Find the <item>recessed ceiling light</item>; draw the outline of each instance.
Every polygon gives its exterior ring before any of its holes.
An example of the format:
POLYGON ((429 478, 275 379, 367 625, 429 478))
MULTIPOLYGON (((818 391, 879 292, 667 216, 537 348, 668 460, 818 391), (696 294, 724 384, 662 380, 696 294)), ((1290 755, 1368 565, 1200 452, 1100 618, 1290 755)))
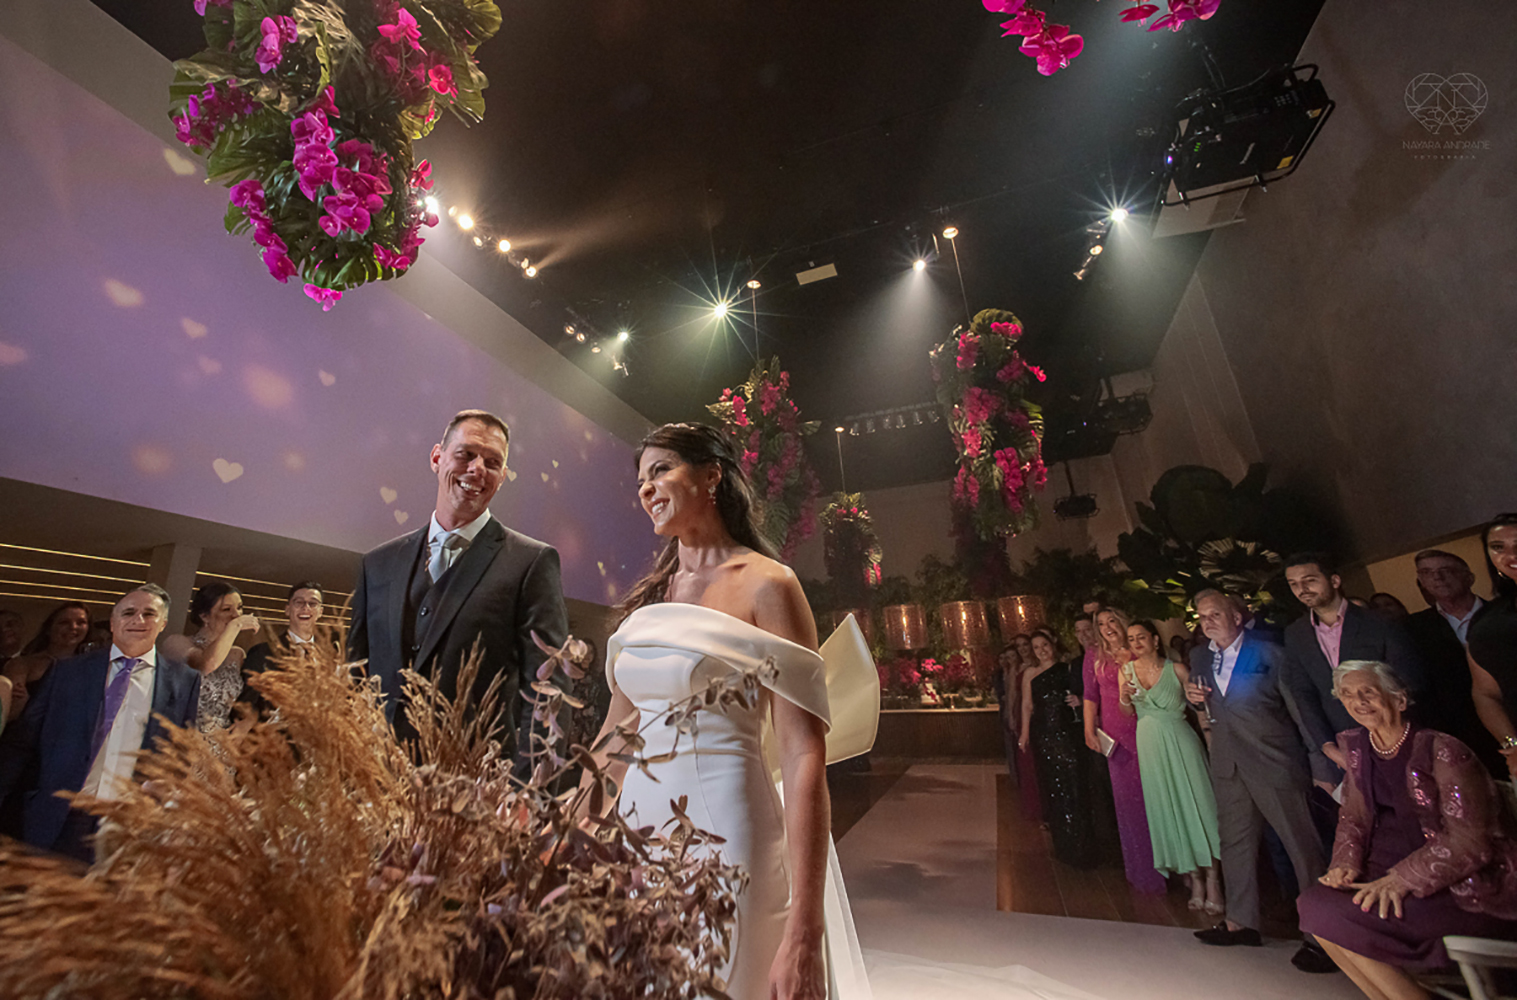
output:
POLYGON ((498 249, 501 253, 508 253, 511 248, 511 242, 507 239, 502 239, 497 243, 498 249))
POLYGON ((471 215, 465 213, 457 215, 457 223, 461 229, 468 230, 474 228, 475 222, 471 215))
POLYGON ((919 258, 913 262, 913 270, 917 272, 923 271, 927 265, 924 259, 919 258))
POLYGON ((960 231, 956 227, 950 226, 943 230, 943 236, 946 238, 951 240, 956 238, 960 231))

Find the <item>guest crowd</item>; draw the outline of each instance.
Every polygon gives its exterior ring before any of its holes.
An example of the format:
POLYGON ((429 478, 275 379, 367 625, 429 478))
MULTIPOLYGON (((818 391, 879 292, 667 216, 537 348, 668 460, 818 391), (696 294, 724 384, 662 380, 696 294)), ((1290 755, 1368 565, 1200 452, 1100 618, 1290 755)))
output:
POLYGON ((1511 783, 1517 767, 1517 515, 1501 515, 1482 534, 1493 600, 1475 595, 1476 573, 1456 554, 1431 548, 1415 556, 1418 583, 1429 607, 1414 614, 1389 593, 1362 602, 1345 594, 1337 567, 1326 553, 1303 553, 1285 560, 1285 578, 1306 613, 1279 632, 1261 620, 1240 596, 1209 589, 1192 596, 1196 628, 1164 642, 1158 627, 1092 601, 1074 627, 1082 651, 1071 660, 1047 628, 1013 638, 999 660, 1009 769, 1019 785, 1023 811, 1046 826, 1056 859, 1086 869, 1120 858, 1129 884, 1139 893, 1163 893, 1175 875, 1188 882, 1191 908, 1222 919, 1194 936, 1209 946, 1261 946, 1261 870, 1271 871, 1296 906, 1303 943, 1291 961, 1304 972, 1344 971, 1371 1000, 1429 997, 1418 975, 1447 967, 1446 934, 1517 940, 1517 845, 1506 833, 1516 819, 1511 783))

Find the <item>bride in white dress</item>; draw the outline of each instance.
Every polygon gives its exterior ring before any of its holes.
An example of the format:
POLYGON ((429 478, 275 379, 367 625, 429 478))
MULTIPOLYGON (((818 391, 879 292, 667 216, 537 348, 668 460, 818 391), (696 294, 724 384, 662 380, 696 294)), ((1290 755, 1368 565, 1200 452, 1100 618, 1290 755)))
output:
MULTIPOLYGON (((672 817, 670 801, 688 797, 687 813, 696 826, 725 838, 719 849, 728 862, 744 865, 751 879, 740 898, 732 955, 724 974, 733 1000, 821 1000, 829 994, 824 918, 831 809, 825 780, 826 736, 830 723, 825 673, 810 610, 794 572, 777 561, 752 521, 748 487, 727 438, 708 426, 676 424, 661 427, 644 440, 637 455, 639 498, 657 534, 669 540, 655 566, 621 605, 628 614, 608 645, 607 673, 614 694, 605 729, 655 715, 706 686, 711 677, 773 659, 778 671, 755 711, 702 712, 695 738, 683 740, 677 757, 651 767, 657 782, 614 762, 606 766, 622 785, 620 808, 643 824, 661 825, 672 817), (783 782, 783 807, 765 758, 765 739, 772 739, 783 782)), ((652 726, 644 733, 650 758, 671 748, 676 727, 652 726)), ((614 739, 606 754, 622 749, 614 739)))

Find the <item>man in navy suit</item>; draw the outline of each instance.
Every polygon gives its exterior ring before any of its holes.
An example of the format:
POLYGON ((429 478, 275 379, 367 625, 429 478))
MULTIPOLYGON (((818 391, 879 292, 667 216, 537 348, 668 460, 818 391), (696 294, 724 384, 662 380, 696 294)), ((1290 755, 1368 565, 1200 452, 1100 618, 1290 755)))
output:
POLYGON ((567 639, 567 613, 561 590, 559 555, 553 547, 512 530, 493 519, 488 506, 505 479, 509 432, 501 418, 480 409, 457 413, 431 452, 431 468, 438 481, 435 511, 428 525, 366 553, 352 600, 347 654, 353 660, 367 660, 368 674, 378 677, 398 739, 415 736, 403 705, 401 670, 411 667, 430 678, 446 696, 456 697, 459 670, 477 640, 483 657, 472 695, 476 700, 495 677, 502 677, 503 716, 498 719, 508 749, 515 745, 518 775, 525 775, 530 740, 516 735, 532 731, 532 707, 527 696, 545 657, 531 637, 534 632, 545 642, 559 648, 567 639))
MULTIPOLYGON (((1370 660, 1389 664, 1417 704, 1427 689, 1421 658, 1402 625, 1353 604, 1342 594, 1341 579, 1330 557, 1324 553, 1302 553, 1286 559, 1285 575, 1294 594, 1309 612, 1285 629, 1285 646, 1290 655, 1286 679, 1314 748, 1319 748, 1326 759, 1313 760, 1320 770, 1330 760, 1329 773, 1314 775, 1333 784, 1341 783, 1346 762, 1337 746, 1336 733, 1360 728, 1332 693, 1332 671, 1341 661, 1370 660)), ((1439 726, 1443 720, 1419 717, 1419 721, 1439 726)))
MULTIPOLYGON (((1226 921, 1194 935, 1205 944, 1261 946, 1258 857, 1266 822, 1275 830, 1289 855, 1299 887, 1309 887, 1327 868, 1307 802, 1312 781, 1307 752, 1284 679, 1286 650, 1246 630, 1238 601, 1218 591, 1208 589, 1193 599, 1201 629, 1210 642, 1192 650, 1187 698, 1212 716, 1211 773, 1217 804, 1222 866, 1226 889, 1226 921)), ((1308 940, 1292 959, 1297 968, 1310 972, 1331 972, 1337 968, 1315 941, 1308 940)))
POLYGON ((35 847, 92 862, 96 818, 72 808, 57 792, 79 792, 105 800, 119 798, 133 779, 136 755, 165 734, 164 721, 186 728, 195 725, 201 676, 187 665, 158 655, 154 646, 166 623, 170 600, 165 590, 153 584, 145 584, 121 597, 111 614, 112 646, 58 662, 47 674, 19 720, 0 737, 0 801, 19 814, 20 838, 35 847))

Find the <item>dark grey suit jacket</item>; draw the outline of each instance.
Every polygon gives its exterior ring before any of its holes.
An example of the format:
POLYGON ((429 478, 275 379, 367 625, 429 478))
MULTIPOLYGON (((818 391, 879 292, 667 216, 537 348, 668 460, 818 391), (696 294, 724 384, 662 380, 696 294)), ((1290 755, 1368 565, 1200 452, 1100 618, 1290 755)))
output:
POLYGON ((1245 631, 1242 646, 1224 695, 1213 676, 1213 652, 1206 644, 1190 652, 1192 681, 1209 683, 1212 689, 1209 701, 1213 719, 1210 758, 1213 777, 1229 778, 1241 773, 1251 781, 1274 788, 1306 788, 1311 781, 1307 750, 1290 706, 1284 679, 1286 652, 1282 647, 1245 631))
POLYGON ((404 714, 394 711, 402 696, 400 672, 413 665, 450 697, 456 697, 458 672, 476 640, 481 642, 483 658, 473 697, 478 698, 495 676, 502 676, 503 738, 509 747, 518 731, 531 725, 531 707, 524 698, 545 658, 531 638, 533 631, 550 645, 559 646, 567 639, 567 614, 562 595, 559 556, 552 547, 509 529, 493 517, 445 575, 436 606, 408 610, 408 587, 425 545, 430 525, 379 546, 365 556, 352 600, 348 648, 350 660, 367 660, 369 675, 378 677, 388 699, 386 710, 402 739, 413 732, 404 714), (405 616, 415 614, 413 649, 404 648, 405 616))
MULTIPOLYGON (((59 842, 71 807, 54 793, 61 791, 77 792, 83 787, 93 763, 89 750, 104 701, 109 664, 109 647, 59 661, 50 669, 20 718, 0 738, 0 801, 19 814, 19 831, 24 842, 43 849, 78 855, 80 845, 59 842)), ((160 717, 184 729, 195 726, 201 675, 183 663, 157 655, 151 711, 141 746, 148 750, 166 733, 160 717)))
MULTIPOLYGON (((1285 645, 1290 655, 1287 682, 1301 715, 1303 726, 1316 747, 1336 742, 1337 733, 1359 727, 1339 701, 1331 695, 1332 667, 1322 652, 1313 627, 1312 616, 1310 612, 1286 628, 1285 645)), ((1339 662, 1350 660, 1375 660, 1389 664, 1409 690, 1415 703, 1426 690, 1425 674, 1420 657, 1403 626, 1350 603, 1345 603, 1339 662)))

